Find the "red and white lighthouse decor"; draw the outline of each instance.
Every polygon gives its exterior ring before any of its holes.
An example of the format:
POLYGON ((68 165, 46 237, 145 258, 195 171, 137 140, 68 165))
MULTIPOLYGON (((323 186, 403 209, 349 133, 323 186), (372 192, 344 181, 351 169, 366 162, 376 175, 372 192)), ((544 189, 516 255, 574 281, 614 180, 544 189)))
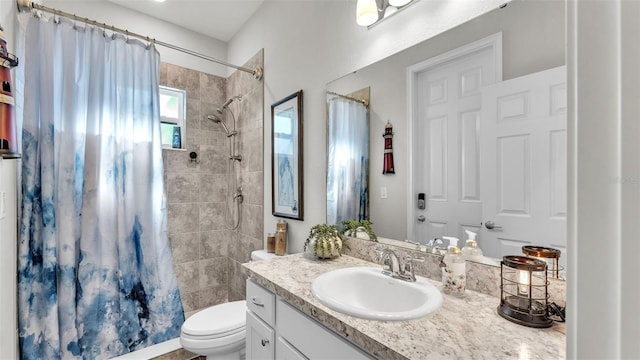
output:
POLYGON ((4 38, 3 28, 0 25, 0 157, 7 158, 15 158, 19 157, 17 146, 17 139, 16 126, 14 116, 14 102, 11 79, 10 69, 18 65, 18 59, 12 54, 8 53, 6 46, 6 42, 4 38))
POLYGON ((383 174, 394 174, 393 149, 392 141, 393 135, 393 128, 392 124, 388 121, 385 127, 385 131, 383 135, 384 141, 384 149, 383 170, 383 174))

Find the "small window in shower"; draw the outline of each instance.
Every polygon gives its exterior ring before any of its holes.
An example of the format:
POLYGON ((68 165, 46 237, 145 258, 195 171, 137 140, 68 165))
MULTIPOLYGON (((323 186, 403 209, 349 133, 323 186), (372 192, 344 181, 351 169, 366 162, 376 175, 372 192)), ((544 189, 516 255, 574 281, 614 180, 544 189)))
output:
POLYGON ((184 143, 186 128, 186 91, 168 87, 160 86, 159 96, 160 104, 161 127, 162 147, 169 149, 182 149, 186 147, 184 143))

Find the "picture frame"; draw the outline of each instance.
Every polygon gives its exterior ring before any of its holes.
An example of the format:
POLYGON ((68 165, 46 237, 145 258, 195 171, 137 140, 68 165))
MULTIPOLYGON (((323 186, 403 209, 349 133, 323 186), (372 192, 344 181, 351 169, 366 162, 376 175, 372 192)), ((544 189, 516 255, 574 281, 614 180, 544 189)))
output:
POLYGON ((272 128, 271 137, 272 156, 271 161, 272 183, 272 215, 297 220, 303 220, 303 107, 303 92, 300 90, 272 104, 271 109, 272 128))

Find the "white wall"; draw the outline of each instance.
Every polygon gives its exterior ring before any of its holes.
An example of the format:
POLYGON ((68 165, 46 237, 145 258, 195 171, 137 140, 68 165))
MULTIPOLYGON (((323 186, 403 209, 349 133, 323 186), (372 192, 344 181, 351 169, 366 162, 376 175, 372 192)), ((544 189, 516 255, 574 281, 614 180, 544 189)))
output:
MULTIPOLYGON (((57 0, 46 0, 41 3, 45 6, 51 7, 93 20, 146 36, 224 61, 227 57, 227 47, 225 42, 186 29, 181 27, 120 6, 107 1, 57 0)), ((227 67, 217 64, 161 46, 156 46, 160 53, 162 61, 219 76, 227 77, 229 73, 227 67)), ((11 3, 15 8, 15 1, 2 0, 2 2, 11 3)), ((241 64, 254 54, 250 54, 242 60, 241 64)), ((149 6, 154 5, 150 2, 149 6)))
POLYGON ((229 62, 234 62, 249 56, 261 48, 265 48, 265 124, 264 128, 265 160, 264 204, 265 214, 264 235, 275 230, 276 217, 271 216, 271 172, 269 166, 271 159, 271 131, 270 104, 300 89, 304 91, 304 221, 289 220, 290 253, 302 251, 304 241, 311 226, 325 222, 326 207, 325 203, 326 185, 325 174, 326 150, 325 86, 330 81, 417 43, 496 7, 505 1, 429 1, 419 2, 368 30, 355 24, 355 1, 266 1, 228 45, 229 62))
POLYGON ((607 1, 582 1, 570 0, 567 7, 569 116, 568 121, 569 192, 568 207, 568 245, 571 249, 568 260, 568 328, 567 347, 569 356, 582 359, 640 359, 640 306, 638 255, 640 251, 637 223, 640 216, 640 120, 640 50, 638 44, 640 33, 640 3, 636 1, 615 0, 607 1))
POLYGON ((0 156, 0 285, 2 289, 0 296, 0 358, 17 359, 18 352, 17 323, 17 286, 16 282, 17 274, 17 232, 17 197, 16 193, 17 185, 16 181, 18 160, 3 160, 0 156))

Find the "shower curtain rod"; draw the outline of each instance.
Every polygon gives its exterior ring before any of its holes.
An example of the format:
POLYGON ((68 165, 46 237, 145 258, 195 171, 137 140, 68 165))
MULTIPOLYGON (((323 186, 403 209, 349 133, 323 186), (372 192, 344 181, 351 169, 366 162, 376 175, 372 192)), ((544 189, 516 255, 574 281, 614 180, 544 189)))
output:
POLYGON ((365 107, 368 107, 369 104, 368 104, 367 100, 354 98, 349 96, 344 95, 337 93, 329 91, 325 91, 327 92, 327 94, 333 95, 344 98, 354 101, 362 103, 365 107))
POLYGON ((126 36, 138 38, 155 44, 161 46, 185 53, 196 57, 252 74, 255 79, 261 80, 263 76, 263 67, 258 67, 251 69, 231 64, 200 53, 171 44, 160 41, 150 37, 135 33, 109 25, 85 18, 53 8, 47 7, 33 2, 29 0, 16 0, 19 11, 30 11, 34 9, 50 13, 68 18, 88 24, 96 26, 112 31, 125 34, 126 36))

